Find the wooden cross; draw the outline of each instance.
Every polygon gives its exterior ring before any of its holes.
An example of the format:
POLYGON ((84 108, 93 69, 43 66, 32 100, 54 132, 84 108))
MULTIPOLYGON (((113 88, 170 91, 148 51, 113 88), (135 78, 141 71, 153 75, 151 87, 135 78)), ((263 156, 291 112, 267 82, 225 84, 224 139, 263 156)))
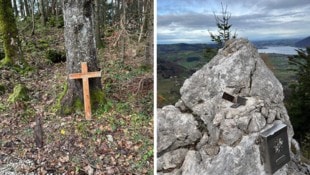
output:
POLYGON ((86 120, 90 120, 91 118, 91 109, 90 96, 89 87, 89 83, 88 79, 91 78, 97 77, 101 77, 101 71, 99 72, 88 72, 87 63, 85 62, 81 62, 81 67, 82 71, 81 73, 77 73, 69 74, 69 79, 82 79, 83 85, 84 106, 86 120))

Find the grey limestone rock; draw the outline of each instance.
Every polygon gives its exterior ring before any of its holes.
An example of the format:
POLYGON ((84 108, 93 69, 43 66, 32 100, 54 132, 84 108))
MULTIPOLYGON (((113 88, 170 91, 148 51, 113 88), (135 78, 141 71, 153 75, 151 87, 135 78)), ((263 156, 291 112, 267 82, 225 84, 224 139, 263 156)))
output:
POLYGON ((197 127, 198 123, 194 118, 192 114, 187 113, 183 113, 177 108, 173 106, 166 106, 161 109, 158 109, 157 124, 158 122, 158 153, 160 154, 167 149, 172 150, 184 146, 191 145, 203 136, 197 127))
POLYGON ((180 148, 182 149, 179 149, 169 152, 166 153, 158 159, 157 169, 160 171, 161 170, 166 170, 168 169, 180 167, 182 164, 185 158, 186 154, 188 151, 188 149, 180 148))
MULTIPOLYGON (((256 49, 248 40, 242 39, 235 39, 227 42, 224 48, 219 50, 218 54, 207 64, 186 80, 180 90, 181 98, 174 106, 166 106, 158 110, 157 114, 158 124, 158 143, 157 147, 158 153, 158 173, 170 175, 174 174, 209 175, 216 175, 220 174, 227 175, 235 174, 244 175, 250 174, 265 175, 264 163, 259 150, 259 135, 261 131, 271 126, 276 122, 280 122, 285 123, 288 127, 288 136, 290 145, 294 133, 286 110, 283 103, 284 98, 282 85, 273 74, 266 66, 260 57, 256 49), (223 92, 227 92, 235 97, 241 96, 247 99, 246 104, 235 108, 231 107, 233 103, 222 99, 223 92)), ((297 174, 301 171, 290 163, 284 166, 275 173, 275 175, 286 174, 297 174)))

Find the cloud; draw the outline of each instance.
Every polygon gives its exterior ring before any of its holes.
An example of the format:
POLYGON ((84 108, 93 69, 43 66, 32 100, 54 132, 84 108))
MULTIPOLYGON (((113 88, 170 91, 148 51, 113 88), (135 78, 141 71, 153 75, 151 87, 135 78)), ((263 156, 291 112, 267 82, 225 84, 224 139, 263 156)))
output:
MULTIPOLYGON (((310 16, 308 12, 310 11, 310 4, 309 0, 292 1, 290 0, 276 0, 272 1, 268 0, 253 1, 235 0, 224 0, 223 3, 228 5, 228 10, 231 14, 230 24, 233 24, 232 28, 234 33, 235 29, 239 36, 251 39, 269 38, 271 37, 276 38, 287 37, 291 38, 296 37, 306 36, 310 35, 310 16)), ((216 27, 213 12, 219 13, 221 6, 218 1, 212 0, 196 0, 192 1, 184 0, 159 0, 157 4, 158 6, 158 30, 158 42, 171 42, 181 41, 188 42, 210 42, 208 30, 213 31, 217 31, 216 27)))

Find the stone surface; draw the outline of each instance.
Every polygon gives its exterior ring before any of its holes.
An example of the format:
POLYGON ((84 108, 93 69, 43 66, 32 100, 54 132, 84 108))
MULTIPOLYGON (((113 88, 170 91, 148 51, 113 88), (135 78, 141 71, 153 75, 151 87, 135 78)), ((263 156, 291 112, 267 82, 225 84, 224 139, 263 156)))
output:
MULTIPOLYGON (((288 136, 290 145, 294 133, 286 110, 283 103, 283 89, 281 84, 266 66, 260 57, 255 47, 248 41, 244 39, 237 39, 228 41, 223 49, 219 50, 218 54, 207 64, 186 80, 180 90, 181 98, 174 106, 166 106, 158 110, 158 166, 158 174, 188 174, 195 175, 208 174, 215 175, 220 174, 224 175, 241 174, 265 175, 264 163, 260 153, 260 142, 259 135, 262 130, 272 126, 274 122, 282 122, 288 126, 288 136), (237 108, 231 108, 233 103, 221 98, 224 91, 236 97, 241 96, 247 99, 246 104, 237 108), (185 156, 184 152, 179 150, 187 150, 185 156), (181 161, 175 162, 176 157, 181 161)), ((302 170, 299 163, 293 159, 292 163, 287 164, 275 173, 275 175, 286 174, 299 174, 308 170, 306 165, 302 170)))
POLYGON ((191 145, 197 141, 198 139, 202 137, 201 132, 197 129, 198 122, 194 118, 192 114, 186 113, 181 113, 179 109, 173 106, 167 106, 161 109, 158 109, 158 115, 157 119, 158 127, 158 153, 160 154, 168 149, 171 150, 184 146, 191 145))
POLYGON ((157 169, 160 170, 166 170, 168 169, 180 167, 181 166, 185 158, 186 154, 188 151, 188 149, 186 149, 182 148, 184 149, 179 149, 169 152, 166 153, 158 159, 157 169))

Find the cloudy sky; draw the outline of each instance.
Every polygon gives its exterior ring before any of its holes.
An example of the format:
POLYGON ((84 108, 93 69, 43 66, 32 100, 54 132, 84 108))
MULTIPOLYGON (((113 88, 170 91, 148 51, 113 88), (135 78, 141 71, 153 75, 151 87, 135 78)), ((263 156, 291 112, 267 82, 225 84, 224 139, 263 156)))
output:
POLYGON ((230 22, 232 25, 232 32, 236 31, 239 37, 243 37, 252 40, 277 39, 280 38, 300 38, 310 36, 310 0, 221 0, 157 0, 157 41, 159 44, 174 43, 207 43, 211 41, 208 31, 216 32, 217 30, 213 13, 220 14, 221 12, 221 1, 225 5, 226 3, 231 14, 230 22))

